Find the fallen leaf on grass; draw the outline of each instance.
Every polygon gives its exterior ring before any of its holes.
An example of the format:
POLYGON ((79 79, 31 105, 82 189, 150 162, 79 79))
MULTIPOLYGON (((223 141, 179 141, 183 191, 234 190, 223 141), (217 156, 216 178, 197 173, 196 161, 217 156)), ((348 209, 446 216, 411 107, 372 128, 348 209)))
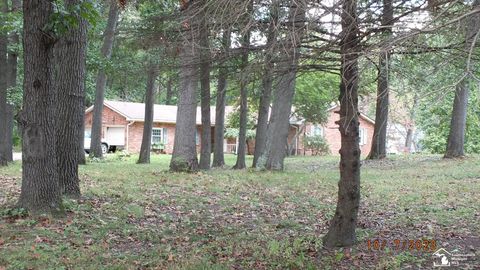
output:
POLYGON ((43 241, 42 238, 41 238, 37 235, 34 242, 37 243, 41 243, 43 241))
POLYGON ((92 245, 93 243, 93 239, 88 239, 85 241, 85 245, 92 245))
POLYGON ((49 239, 40 237, 37 235, 34 241, 36 243, 49 243, 50 241, 49 239))
POLYGON ((345 258, 350 259, 351 257, 351 249, 349 248, 345 248, 344 250, 344 254, 345 258))
POLYGON ((51 220, 48 218, 44 218, 40 219, 40 225, 44 227, 46 227, 51 224, 51 220))

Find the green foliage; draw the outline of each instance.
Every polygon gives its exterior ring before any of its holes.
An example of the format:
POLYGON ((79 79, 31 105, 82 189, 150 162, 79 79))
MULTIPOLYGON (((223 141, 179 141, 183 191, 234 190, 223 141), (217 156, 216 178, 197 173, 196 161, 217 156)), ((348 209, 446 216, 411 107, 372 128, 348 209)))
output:
POLYGON ((164 150, 165 148, 165 144, 162 142, 158 142, 160 143, 156 143, 152 144, 152 149, 157 150, 164 150))
POLYGON ((323 72, 311 72, 300 75, 296 82, 296 91, 293 104, 295 108, 295 111, 299 117, 306 119, 307 122, 316 123, 324 123, 327 119, 327 110, 330 106, 332 102, 336 101, 339 83, 339 75, 323 72))
MULTIPOLYGON (((7 13, 0 12, 0 34, 5 34, 10 33, 14 31, 19 32, 23 27, 23 13, 19 10, 15 12, 11 11, 7 13)), ((1 3, 0 6, 2 5, 1 3)))
MULTIPOLYGON (((450 125, 453 102, 454 92, 452 91, 442 99, 437 99, 435 103, 431 100, 424 101, 421 106, 421 111, 418 117, 419 123, 426 136, 420 141, 424 149, 432 153, 443 153, 445 152, 447 140, 450 129, 450 125)), ((467 120, 464 149, 466 153, 480 153, 480 104, 477 91, 471 91, 467 112, 467 120)))
POLYGON ((99 15, 97 7, 93 0, 84 0, 79 4, 66 7, 63 0, 57 0, 53 2, 54 7, 54 11, 50 18, 49 23, 44 30, 49 30, 58 35, 62 35, 66 33, 69 29, 78 27, 79 23, 79 18, 86 20, 89 24, 95 27, 99 19, 99 15))
MULTIPOLYGON (((238 129, 240 126, 240 108, 237 108, 234 112, 230 113, 227 120, 226 119, 227 126, 238 129)), ((250 109, 247 115, 247 130, 250 129, 254 129, 254 128, 256 124, 256 119, 257 115, 256 112, 252 112, 250 109)))
POLYGON ((22 208, 5 208, 7 209, 2 209, 0 212, 0 217, 5 218, 23 218, 28 216, 28 212, 26 209, 22 208))
MULTIPOLYGON (((233 128, 227 128, 224 135, 225 138, 237 138, 239 135, 239 129, 233 128)), ((247 129, 246 134, 247 139, 254 139, 256 134, 256 131, 252 129, 247 129)))
POLYGON ((304 147, 312 151, 312 155, 316 156, 317 155, 325 155, 330 154, 330 151, 329 146, 327 142, 323 136, 319 135, 314 135, 312 136, 306 136, 304 139, 304 147))

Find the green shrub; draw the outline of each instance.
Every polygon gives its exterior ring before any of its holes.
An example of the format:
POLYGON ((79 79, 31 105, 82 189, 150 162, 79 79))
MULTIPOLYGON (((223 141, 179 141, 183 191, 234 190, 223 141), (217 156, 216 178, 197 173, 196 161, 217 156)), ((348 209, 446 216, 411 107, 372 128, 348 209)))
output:
POLYGON ((309 136, 305 137, 304 141, 304 145, 305 149, 310 150, 312 151, 312 155, 326 155, 330 153, 329 145, 328 144, 323 136, 319 135, 315 135, 313 136, 309 136))

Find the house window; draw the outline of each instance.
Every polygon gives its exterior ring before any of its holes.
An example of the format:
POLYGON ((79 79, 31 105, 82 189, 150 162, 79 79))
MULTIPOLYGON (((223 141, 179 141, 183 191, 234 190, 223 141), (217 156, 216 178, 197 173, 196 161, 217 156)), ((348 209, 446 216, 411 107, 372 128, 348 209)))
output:
POLYGON ((367 130, 364 128, 359 128, 359 143, 360 145, 364 145, 367 144, 367 130))
POLYGON ((319 125, 315 125, 312 127, 312 131, 311 135, 314 136, 322 136, 322 138, 324 134, 323 133, 323 127, 319 125))
POLYGON ((162 128, 153 128, 152 131, 152 144, 158 144, 163 143, 165 142, 164 137, 164 129, 162 128))

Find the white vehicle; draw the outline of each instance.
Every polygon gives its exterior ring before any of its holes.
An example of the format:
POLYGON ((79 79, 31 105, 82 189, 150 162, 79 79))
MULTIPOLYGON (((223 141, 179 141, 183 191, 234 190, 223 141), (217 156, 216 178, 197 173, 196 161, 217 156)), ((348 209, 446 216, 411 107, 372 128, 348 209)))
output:
MULTIPOLYGON (((91 131, 87 130, 85 130, 84 137, 84 149, 86 153, 89 153, 90 151, 91 139, 91 131)), ((109 144, 103 139, 102 138, 101 143, 102 154, 105 154, 109 152, 110 149, 111 151, 109 144)))

